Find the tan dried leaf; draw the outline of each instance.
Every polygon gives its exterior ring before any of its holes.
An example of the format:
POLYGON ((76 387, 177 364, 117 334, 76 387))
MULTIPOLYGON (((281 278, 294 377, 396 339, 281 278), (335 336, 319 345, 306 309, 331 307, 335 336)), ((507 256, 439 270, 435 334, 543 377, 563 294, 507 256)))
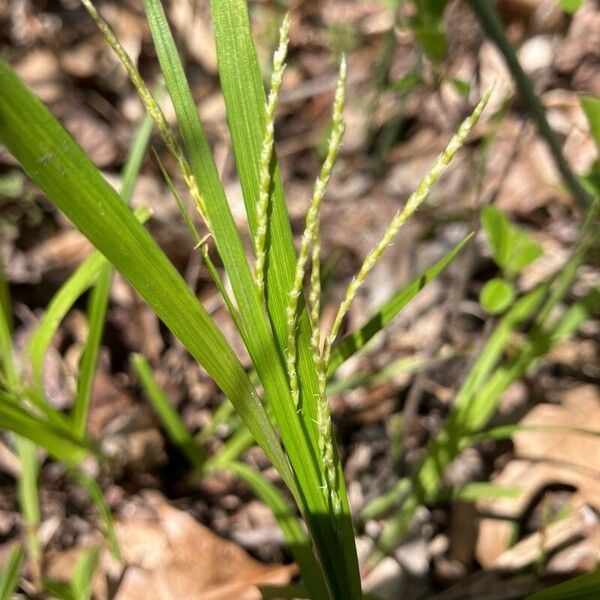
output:
MULTIPOLYGON (((494 483, 506 486, 520 486, 522 490, 518 497, 483 500, 477 504, 481 512, 499 517, 481 519, 477 547, 477 556, 483 567, 495 566, 500 555, 508 548, 513 530, 512 520, 521 516, 541 490, 552 484, 565 484, 577 490, 570 501, 571 509, 577 509, 585 504, 600 511, 600 437, 565 431, 524 430, 514 434, 515 456, 498 475, 493 478, 494 483)), ((591 384, 576 388, 566 393, 561 405, 541 404, 532 409, 520 423, 526 426, 565 427, 600 431, 600 390, 591 384)))

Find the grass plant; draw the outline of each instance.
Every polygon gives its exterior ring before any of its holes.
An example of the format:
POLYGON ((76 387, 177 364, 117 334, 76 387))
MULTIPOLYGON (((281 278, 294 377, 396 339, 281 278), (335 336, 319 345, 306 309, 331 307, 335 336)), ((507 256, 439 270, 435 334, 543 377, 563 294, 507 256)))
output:
MULTIPOLYGON (((487 104, 488 90, 394 218, 349 284, 329 331, 321 338, 320 210, 344 133, 343 113, 348 68, 342 56, 326 157, 314 188, 298 253, 295 248, 274 143, 274 121, 288 42, 289 17, 284 18, 267 96, 252 39, 246 0, 211 0, 211 10, 221 84, 254 254, 249 262, 160 0, 143 0, 162 74, 177 117, 177 131, 168 125, 158 101, 110 27, 90 0, 81 0, 121 62, 148 113, 126 167, 121 194, 115 191, 66 131, 5 62, 0 62, 0 140, 44 193, 99 250, 78 268, 57 295, 27 347, 33 370, 33 386, 23 384, 13 362, 9 303, 3 291, 0 330, 3 377, 0 404, 3 426, 19 435, 17 447, 23 466, 22 509, 33 531, 38 523, 36 444, 74 469, 85 453, 102 453, 85 434, 92 384, 107 308, 113 268, 119 271, 217 384, 244 424, 216 456, 208 456, 201 438, 191 435, 157 384, 147 361, 140 355, 132 356, 132 365, 165 430, 198 475, 226 469, 243 479, 274 513, 303 575, 303 587, 310 598, 358 600, 362 595, 353 524, 328 402, 328 383, 342 363, 357 352, 458 255, 470 236, 388 301, 358 330, 341 337, 345 319, 361 285, 407 221, 413 216, 461 147, 487 104), (142 224, 147 214, 135 214, 127 205, 153 124, 178 168, 169 175, 157 156, 160 170, 187 223, 251 359, 253 373, 249 375, 209 314, 142 224), (47 405, 43 389, 43 360, 55 330, 76 299, 87 289, 90 332, 83 355, 72 412, 66 416, 47 405), (262 449, 286 486, 295 506, 277 488, 238 459, 253 439, 262 449), (173 181, 178 176, 200 217, 200 233, 173 181), (230 297, 210 256, 209 245, 213 246, 233 289, 230 297)), ((444 431, 431 445, 418 471, 382 503, 387 511, 397 500, 401 512, 388 523, 380 541, 380 552, 387 552, 405 530, 418 504, 429 501, 441 492, 443 471, 460 450, 482 432, 505 387, 527 372, 552 345, 573 332, 592 309, 596 296, 582 298, 557 317, 555 311, 572 284, 580 258, 580 253, 560 276, 521 297, 500 321, 458 392, 454 411, 444 431), (533 320, 529 336, 514 358, 504 359, 504 350, 517 327, 533 320)), ((85 598, 98 553, 89 550, 70 585, 53 589, 85 598)), ((513 492, 483 486, 451 492, 454 496, 513 492)), ((92 481, 79 480, 103 506, 92 481)), ((35 538, 29 541, 30 557, 40 560, 35 538)), ((370 518, 381 513, 371 508, 370 518)))

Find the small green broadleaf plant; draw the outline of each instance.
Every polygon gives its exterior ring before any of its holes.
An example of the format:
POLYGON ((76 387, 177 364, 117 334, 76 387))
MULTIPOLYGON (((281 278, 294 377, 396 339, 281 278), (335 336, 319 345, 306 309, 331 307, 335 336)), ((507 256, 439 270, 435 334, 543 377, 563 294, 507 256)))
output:
POLYGON ((419 44, 430 59, 435 62, 440 62, 446 55, 448 44, 446 36, 443 27, 442 17, 448 0, 415 0, 415 12, 408 22, 419 44))
POLYGON ((511 280, 543 254, 541 247, 523 230, 514 225, 501 210, 493 206, 488 205, 483 208, 481 214, 481 223, 495 262, 502 272, 503 277, 496 277, 488 281, 482 289, 480 296, 480 304, 488 313, 497 314, 504 312, 513 302, 515 298, 515 290, 511 280))

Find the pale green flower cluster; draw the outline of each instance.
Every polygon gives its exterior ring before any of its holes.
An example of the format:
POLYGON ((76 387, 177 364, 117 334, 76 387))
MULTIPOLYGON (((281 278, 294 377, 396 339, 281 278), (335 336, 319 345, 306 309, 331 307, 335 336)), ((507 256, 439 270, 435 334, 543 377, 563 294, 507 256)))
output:
MULTIPOLYGON (((306 218, 305 227, 302 237, 293 283, 286 309, 287 328, 288 332, 287 361, 287 369, 292 397, 297 407, 299 407, 299 393, 296 366, 297 353, 296 340, 296 325, 298 300, 302 292, 302 287, 311 244, 313 244, 313 264, 319 260, 320 250, 320 241, 315 234, 318 230, 321 203, 336 159, 344 132, 344 127, 342 116, 345 103, 345 97, 347 68, 345 56, 341 61, 334 102, 331 132, 329 137, 327 155, 315 184, 306 218)), ((318 335, 318 315, 315 308, 317 299, 320 295, 320 281, 318 287, 313 273, 312 281, 314 286, 312 291, 313 307, 311 314, 311 323, 313 330, 313 338, 318 335)), ((315 357, 316 363, 320 366, 320 358, 315 357)), ((318 337, 315 343, 318 350, 318 337)))
POLYGON ((290 19, 288 13, 282 23, 279 33, 279 45, 273 57, 273 65, 269 93, 266 106, 265 124, 265 132, 261 149, 259 167, 259 198, 257 206, 257 227, 254 239, 255 253, 255 278, 257 287, 262 297, 264 293, 264 268, 266 257, 265 247, 267 234, 268 218, 268 207, 271 182, 271 172, 270 167, 274 141, 274 125, 279 93, 283 76, 289 39, 289 31, 290 19))

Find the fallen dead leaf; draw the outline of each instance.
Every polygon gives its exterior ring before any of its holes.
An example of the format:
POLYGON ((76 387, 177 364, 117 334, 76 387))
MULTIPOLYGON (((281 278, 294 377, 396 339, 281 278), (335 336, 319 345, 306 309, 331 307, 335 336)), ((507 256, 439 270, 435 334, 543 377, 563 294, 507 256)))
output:
MULTIPOLYGON (((173 507, 158 492, 145 492, 141 502, 129 504, 116 524, 116 533, 124 558, 124 570, 113 600, 231 600, 257 600, 262 597, 258 585, 286 585, 297 572, 296 565, 265 565, 251 558, 241 547, 217 536, 186 513, 173 507)), ((57 554, 50 558, 48 572, 50 577, 67 580, 84 547, 57 554)), ((94 595, 99 600, 107 599, 105 578, 115 576, 114 560, 105 551, 95 580, 94 595)))
MULTIPOLYGON (((512 519, 517 519, 523 514, 540 492, 550 485, 560 484, 572 487, 576 491, 569 501, 572 511, 586 505, 600 511, 600 438, 575 432, 559 431, 523 430, 514 434, 515 457, 492 481, 498 485, 518 486, 522 489, 519 497, 483 500, 478 503, 478 511, 496 518, 484 518, 480 521, 477 548, 477 557, 483 567, 497 566, 497 561, 509 546, 513 529, 512 519)), ((600 390, 591 384, 576 388, 566 393, 561 405, 541 404, 532 409, 520 423, 527 426, 556 426, 586 429, 596 431, 600 430, 600 390)))

